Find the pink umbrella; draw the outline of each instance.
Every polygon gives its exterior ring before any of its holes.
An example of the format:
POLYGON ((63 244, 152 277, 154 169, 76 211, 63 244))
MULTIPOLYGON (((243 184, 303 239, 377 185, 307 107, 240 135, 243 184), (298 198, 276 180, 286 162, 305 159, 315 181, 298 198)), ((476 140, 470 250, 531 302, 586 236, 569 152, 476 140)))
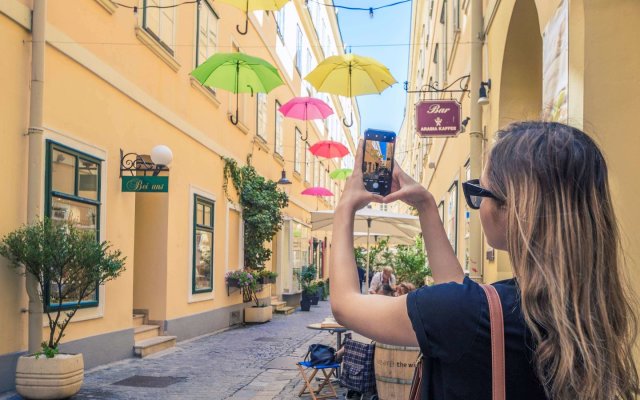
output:
POLYGON ((327 140, 324 141, 319 141, 309 148, 309 151, 314 155, 326 158, 341 158, 350 153, 349 151, 345 146, 338 142, 327 140))
POLYGON ((323 187, 310 187, 301 192, 302 195, 319 196, 333 196, 334 194, 329 190, 323 187))
MULTIPOLYGON (((280 107, 279 110, 285 117, 297 119, 306 121, 314 119, 324 119, 334 113, 330 106, 323 101, 322 100, 310 97, 295 97, 280 107)), ((306 141, 308 134, 305 128, 305 138, 301 139, 306 141)))

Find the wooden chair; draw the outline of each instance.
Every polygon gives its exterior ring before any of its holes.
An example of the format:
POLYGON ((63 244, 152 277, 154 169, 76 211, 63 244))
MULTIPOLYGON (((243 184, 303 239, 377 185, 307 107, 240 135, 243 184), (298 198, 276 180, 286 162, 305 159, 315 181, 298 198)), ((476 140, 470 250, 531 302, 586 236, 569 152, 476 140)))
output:
POLYGON ((299 397, 300 397, 306 394, 310 394, 313 400, 332 398, 338 398, 337 393, 331 382, 332 376, 335 376, 337 369, 341 365, 338 363, 333 363, 322 365, 317 365, 313 366, 310 361, 303 361, 297 363, 301 375, 305 383, 305 385, 299 393, 299 397), (321 377, 317 378, 320 382, 316 388, 313 387, 312 383, 318 371, 322 371, 324 379, 321 377), (325 387, 329 389, 330 393, 320 394, 325 387))

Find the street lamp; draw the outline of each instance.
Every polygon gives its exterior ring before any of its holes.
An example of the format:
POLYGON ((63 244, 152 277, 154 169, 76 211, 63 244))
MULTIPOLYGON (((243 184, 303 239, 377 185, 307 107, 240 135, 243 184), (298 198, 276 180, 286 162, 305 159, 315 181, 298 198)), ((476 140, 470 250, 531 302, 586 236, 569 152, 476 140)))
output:
POLYGON ((169 171, 168 165, 170 165, 173 159, 173 155, 171 149, 165 145, 156 145, 151 151, 150 155, 140 154, 133 152, 125 154, 121 148, 120 153, 121 162, 120 169, 120 176, 121 178, 124 172, 128 172, 133 176, 137 172, 143 172, 146 177, 147 172, 151 172, 153 176, 157 176, 162 171, 169 171))
POLYGON ((490 91, 491 87, 491 79, 489 79, 485 82, 481 82, 481 85, 479 91, 479 95, 478 104, 482 105, 483 106, 489 104, 489 99, 486 92, 490 91))
POLYGON ((277 185, 280 185, 287 196, 290 194, 290 189, 292 182, 287 178, 285 169, 284 168, 281 172, 281 176, 280 180, 277 181, 277 185))

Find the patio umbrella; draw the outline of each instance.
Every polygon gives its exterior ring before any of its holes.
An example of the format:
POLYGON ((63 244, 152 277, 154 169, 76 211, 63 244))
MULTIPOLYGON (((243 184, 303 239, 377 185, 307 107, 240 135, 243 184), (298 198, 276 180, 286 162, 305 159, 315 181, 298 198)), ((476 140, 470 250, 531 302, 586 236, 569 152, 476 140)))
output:
POLYGON ((320 141, 311 146, 309 150, 312 154, 320 157, 329 158, 341 158, 348 154, 349 154, 349 150, 343 145, 341 143, 329 140, 323 140, 325 141, 320 141))
MULTIPOLYGON (((372 58, 351 54, 345 54, 330 57, 324 60, 304 78, 319 91, 349 97, 370 94, 380 93, 397 81, 391 74, 388 68, 376 60, 372 58)), ((353 120, 352 115, 349 125, 344 118, 343 123, 347 126, 352 126, 353 120)))
POLYGON ((289 0, 218 0, 216 1, 228 4, 245 12, 245 24, 244 31, 241 31, 239 25, 236 25, 236 29, 241 35, 245 35, 248 31, 248 11, 263 10, 276 11, 283 7, 289 0))
POLYGON ((335 180, 346 180, 353 172, 354 171, 350 168, 345 168, 341 169, 336 169, 330 173, 329 177, 335 180))
MULTIPOLYGON (((334 113, 330 106, 322 100, 310 97, 295 97, 290 100, 279 108, 279 110, 285 117, 297 119, 307 121, 313 119, 324 119, 334 113)), ((308 134, 308 130, 305 126, 305 136, 302 140, 307 140, 308 134)))
POLYGON ((354 245, 359 246, 363 246, 367 244, 367 240, 371 238, 375 244, 377 242, 380 240, 388 240, 390 245, 411 245, 415 242, 414 238, 407 236, 395 236, 377 233, 358 232, 354 232, 354 245))
MULTIPOLYGON (((419 220, 417 216, 393 213, 368 208, 364 208, 356 212, 354 222, 354 232, 367 232, 367 253, 369 250, 369 240, 372 231, 379 234, 401 237, 414 237, 421 232, 419 220)), ((327 231, 332 230, 334 210, 312 211, 311 216, 312 231, 327 231)), ((368 291, 369 273, 370 268, 368 256, 367 258, 366 277, 367 292, 368 291)))
POLYGON ((222 88, 236 94, 236 104, 235 121, 233 115, 229 118, 235 126, 238 122, 238 93, 249 93, 253 96, 253 92, 267 93, 276 87, 284 84, 276 68, 265 60, 242 53, 235 52, 233 53, 216 53, 190 73, 203 85, 215 88, 222 88))

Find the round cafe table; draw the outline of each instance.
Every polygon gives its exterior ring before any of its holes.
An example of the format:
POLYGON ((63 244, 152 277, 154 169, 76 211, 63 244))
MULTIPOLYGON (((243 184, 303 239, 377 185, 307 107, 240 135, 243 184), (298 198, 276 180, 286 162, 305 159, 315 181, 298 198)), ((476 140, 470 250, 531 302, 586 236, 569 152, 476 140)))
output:
POLYGON ((342 334, 349 330, 345 327, 341 326, 323 327, 321 323, 314 323, 307 326, 308 329, 327 331, 331 334, 336 333, 337 337, 337 344, 336 351, 340 350, 342 346, 342 334))

